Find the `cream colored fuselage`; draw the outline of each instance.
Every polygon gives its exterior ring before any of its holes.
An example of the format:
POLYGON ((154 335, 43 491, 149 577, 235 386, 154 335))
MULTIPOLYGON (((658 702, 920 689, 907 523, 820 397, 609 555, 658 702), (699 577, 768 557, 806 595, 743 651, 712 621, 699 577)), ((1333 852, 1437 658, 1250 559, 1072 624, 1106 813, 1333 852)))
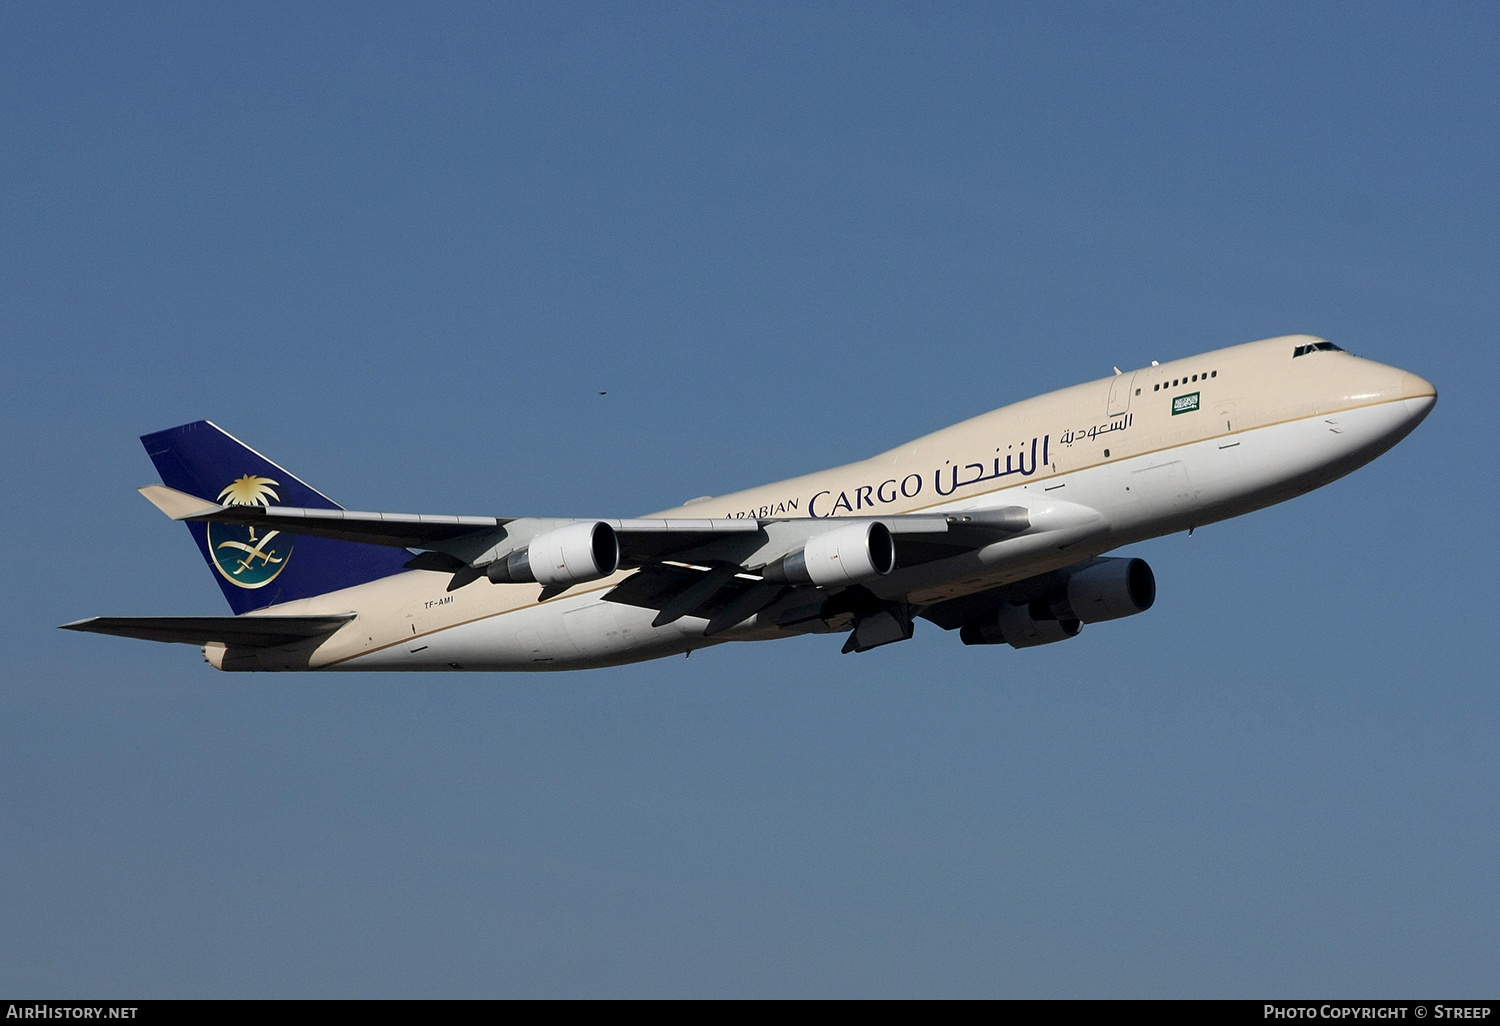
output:
MULTIPOLYGON (((1065 567, 1129 543, 1210 523, 1288 499, 1348 473, 1389 449, 1419 423, 1436 401, 1434 386, 1409 372, 1337 351, 1293 352, 1319 339, 1289 336, 1231 347, 1060 390, 979 416, 860 462, 658 513, 654 517, 745 517, 774 522, 745 540, 735 558, 748 567, 777 544, 774 521, 796 518, 876 517, 923 512, 962 513, 1024 505, 1039 529, 946 558, 898 569, 867 587, 877 596, 924 606, 1065 567)), ((478 583, 449 592, 449 574, 413 571, 354 588, 267 608, 262 615, 357 612, 357 618, 329 637, 288 649, 241 654, 210 645, 207 658, 226 669, 551 670, 612 665, 690 651, 723 641, 768 639, 829 628, 819 623, 779 629, 776 606, 709 640, 702 636, 706 621, 691 616, 653 628, 654 610, 600 600, 628 571, 540 602, 536 585, 478 583)))

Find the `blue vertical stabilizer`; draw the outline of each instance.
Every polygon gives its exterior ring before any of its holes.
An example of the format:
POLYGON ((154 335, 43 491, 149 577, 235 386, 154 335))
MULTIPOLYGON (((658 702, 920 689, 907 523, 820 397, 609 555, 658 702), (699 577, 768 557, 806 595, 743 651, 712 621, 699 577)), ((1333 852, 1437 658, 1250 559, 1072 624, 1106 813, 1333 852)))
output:
MULTIPOLYGON (((187 523, 189 528, 235 614, 342 589, 403 572, 410 553, 404 549, 322 538, 298 536, 237 525, 187 523)), ((142 441, 165 485, 212 502, 227 505, 270 505, 330 509, 343 507, 208 421, 199 421, 141 437, 142 441)))

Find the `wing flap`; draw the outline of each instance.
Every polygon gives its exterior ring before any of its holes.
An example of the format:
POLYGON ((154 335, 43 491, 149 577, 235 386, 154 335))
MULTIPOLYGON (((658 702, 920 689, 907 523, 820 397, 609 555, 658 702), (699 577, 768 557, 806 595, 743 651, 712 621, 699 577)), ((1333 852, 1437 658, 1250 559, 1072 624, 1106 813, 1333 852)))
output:
POLYGON ((162 642, 201 645, 215 642, 248 647, 273 647, 330 634, 356 617, 354 612, 326 615, 278 616, 104 617, 93 617, 61 625, 64 629, 162 642))
POLYGON ((635 519, 603 520, 618 532, 625 534, 697 534, 718 535, 742 533, 754 533, 760 529, 760 521, 749 519, 659 519, 637 518, 635 519))

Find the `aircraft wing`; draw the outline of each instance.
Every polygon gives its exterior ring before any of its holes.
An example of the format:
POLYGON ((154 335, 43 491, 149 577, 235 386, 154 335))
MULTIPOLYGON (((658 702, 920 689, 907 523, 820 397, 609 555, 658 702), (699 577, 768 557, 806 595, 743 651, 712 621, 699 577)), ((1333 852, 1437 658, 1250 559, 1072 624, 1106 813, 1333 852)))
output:
POLYGON ((60 626, 65 629, 164 642, 200 645, 216 642, 248 647, 274 647, 331 633, 354 618, 356 613, 351 612, 331 615, 274 616, 107 617, 92 617, 60 626))
MULTIPOLYGON (((406 562, 407 568, 453 574, 448 590, 461 588, 485 575, 498 582, 535 580, 530 576, 510 577, 507 560, 525 556, 533 540, 591 523, 612 533, 619 549, 615 569, 660 568, 671 562, 701 567, 729 567, 755 575, 786 554, 797 552, 816 535, 865 522, 878 522, 889 534, 903 536, 896 550, 896 566, 905 567, 945 559, 1021 534, 1073 535, 1080 528, 1093 529, 1103 522, 1097 511, 1054 499, 1030 499, 1030 505, 958 512, 824 518, 647 518, 594 520, 387 513, 261 505, 221 505, 160 485, 141 488, 142 494, 170 516, 179 521, 238 524, 302 535, 423 550, 406 562)), ((544 584, 543 598, 558 594, 571 584, 554 580, 544 584)), ((714 591, 721 598, 743 586, 725 578, 714 591)), ((647 604, 657 597, 642 595, 637 600, 647 604)), ((743 604, 753 606, 756 600, 747 595, 743 604)))
MULTIPOLYGON (((483 537, 523 518, 368 512, 346 510, 252 505, 222 506, 158 484, 139 489, 143 495, 174 519, 183 521, 230 523, 277 529, 289 533, 400 547, 446 551, 445 543, 471 535, 483 537)), ((693 519, 602 519, 622 537, 623 555, 648 562, 662 553, 691 549, 728 534, 757 532, 759 521, 744 519, 693 519)), ((430 569, 447 568, 435 562, 430 569)), ((546 521, 555 525, 569 521, 546 521)))
POLYGON ((183 521, 218 522, 270 527, 287 533, 402 547, 431 548, 433 544, 481 531, 492 530, 510 521, 505 517, 356 512, 342 509, 333 509, 248 505, 222 506, 162 485, 152 485, 140 489, 140 493, 174 519, 183 521))
MULTIPOLYGON (((142 487, 140 493, 174 519, 182 521, 230 523, 277 529, 287 533, 443 552, 464 547, 444 544, 460 538, 488 536, 524 518, 549 527, 573 521, 540 521, 529 518, 364 512, 346 510, 252 505, 220 505, 162 485, 142 487)), ((640 565, 732 535, 757 533, 769 521, 746 518, 634 518, 601 520, 621 537, 622 565, 640 565)), ((994 530, 1009 534, 1027 529, 1026 510, 1018 508, 961 515, 910 514, 865 518, 880 520, 893 534, 944 535, 953 530, 994 530)), ((841 524, 863 518, 840 518, 841 524)))

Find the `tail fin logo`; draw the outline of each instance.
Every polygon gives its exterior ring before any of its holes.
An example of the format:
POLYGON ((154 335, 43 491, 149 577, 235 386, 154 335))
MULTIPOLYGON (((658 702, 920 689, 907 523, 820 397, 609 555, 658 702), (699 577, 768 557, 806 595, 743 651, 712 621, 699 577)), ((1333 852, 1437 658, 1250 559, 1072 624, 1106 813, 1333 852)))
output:
MULTIPOLYGON (((230 583, 245 589, 258 589, 271 583, 285 568, 293 549, 292 539, 273 529, 260 535, 252 526, 210 523, 208 527, 208 547, 214 567, 230 583)), ((264 476, 245 474, 229 484, 219 493, 218 500, 223 505, 268 506, 280 499, 275 489, 280 482, 264 476)))

